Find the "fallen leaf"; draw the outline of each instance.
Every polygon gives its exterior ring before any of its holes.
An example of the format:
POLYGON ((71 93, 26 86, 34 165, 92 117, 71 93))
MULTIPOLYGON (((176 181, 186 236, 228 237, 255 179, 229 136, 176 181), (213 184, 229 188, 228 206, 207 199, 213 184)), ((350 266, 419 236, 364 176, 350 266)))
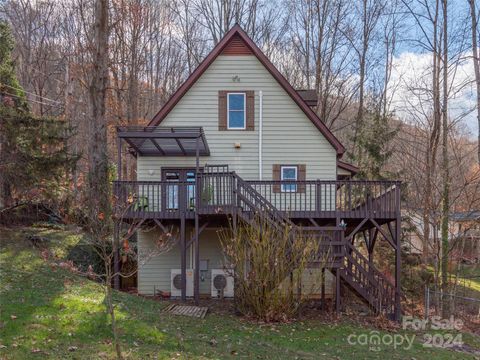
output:
POLYGON ((217 341, 213 336, 209 342, 211 346, 215 346, 219 343, 217 341))
POLYGON ((9 317, 13 320, 17 319, 17 316, 13 315, 12 315, 9 317))
POLYGON ((75 346, 70 346, 69 348, 68 346, 68 351, 72 352, 77 350, 79 348, 75 346))

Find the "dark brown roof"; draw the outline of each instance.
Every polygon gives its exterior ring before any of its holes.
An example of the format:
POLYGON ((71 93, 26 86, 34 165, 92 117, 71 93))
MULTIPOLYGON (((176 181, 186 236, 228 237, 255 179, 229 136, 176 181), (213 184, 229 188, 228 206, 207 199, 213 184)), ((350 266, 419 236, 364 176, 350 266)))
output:
POLYGON ((353 176, 359 172, 359 168, 356 166, 352 164, 350 164, 340 160, 337 160, 337 166, 343 169, 351 172, 353 176))
POLYGON ((318 99, 317 94, 315 90, 301 89, 296 89, 297 92, 305 102, 308 106, 313 107, 317 105, 318 101, 318 99))
POLYGON ((193 85, 222 51, 229 45, 231 41, 241 39, 245 44, 278 82, 296 103, 336 150, 337 156, 341 156, 345 152, 345 148, 322 121, 318 117, 283 76, 249 37, 239 25, 235 25, 227 33, 187 79, 170 98, 160 110, 153 118, 148 125, 153 126, 159 125, 162 121, 174 107, 183 96, 193 85))

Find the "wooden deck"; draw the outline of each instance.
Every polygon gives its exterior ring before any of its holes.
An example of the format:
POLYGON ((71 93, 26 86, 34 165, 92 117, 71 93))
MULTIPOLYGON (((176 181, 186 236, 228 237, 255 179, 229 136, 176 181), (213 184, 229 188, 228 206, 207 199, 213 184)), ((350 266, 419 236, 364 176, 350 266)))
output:
MULTIPOLYGON (((396 181, 326 181, 318 180, 296 181, 246 181, 233 172, 216 169, 212 171, 197 172, 197 177, 189 182, 155 181, 115 181, 114 186, 117 209, 127 209, 120 214, 125 221, 139 219, 140 224, 146 221, 156 222, 160 226, 168 221, 179 222, 181 251, 182 285, 182 299, 186 300, 186 257, 188 244, 194 244, 195 262, 199 264, 199 235, 203 228, 214 218, 224 225, 229 218, 256 226, 267 224, 281 233, 287 228, 293 241, 299 233, 309 232, 319 243, 318 255, 308 266, 329 267, 336 276, 336 310, 340 309, 340 281, 344 282, 378 312, 400 320, 400 183, 396 181), (387 277, 375 268, 371 260, 376 239, 379 234, 391 245, 395 253, 395 284, 391 283, 387 277), (369 255, 365 258, 354 246, 355 235, 363 234, 369 255), (195 234, 188 242, 186 238, 186 220, 194 224, 195 234)), ((195 267, 194 286, 194 296, 197 303, 199 298, 199 269, 195 267)))
POLYGON ((357 219, 373 218, 380 221, 396 219, 399 211, 400 193, 400 183, 396 181, 325 181, 319 180, 297 181, 245 181, 232 173, 199 175, 199 205, 197 209, 195 192, 197 187, 194 182, 142 181, 114 181, 114 193, 120 204, 128 205, 128 209, 123 216, 127 219, 193 219, 197 210, 200 215, 215 215, 230 214, 239 208, 244 212, 259 210, 250 205, 257 202, 255 197, 260 197, 276 211, 289 218, 300 219, 357 219))

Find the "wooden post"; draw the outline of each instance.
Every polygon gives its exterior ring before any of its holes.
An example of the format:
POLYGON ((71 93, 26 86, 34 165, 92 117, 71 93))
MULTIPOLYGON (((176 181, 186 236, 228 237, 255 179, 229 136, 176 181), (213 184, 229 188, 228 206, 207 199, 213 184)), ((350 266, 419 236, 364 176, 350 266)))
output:
POLYGON ((395 254, 396 258, 395 275, 395 320, 399 322, 401 319, 401 300, 400 296, 401 286, 401 243, 400 245, 401 239, 401 226, 400 205, 400 201, 398 201, 398 208, 397 213, 395 234, 396 238, 395 241, 396 245, 395 254))
POLYGON ((119 137, 117 137, 117 180, 121 181, 122 179, 122 139, 119 137))
MULTIPOLYGON (((321 271, 321 309, 324 310, 326 309, 325 302, 326 301, 325 294, 325 267, 323 267, 321 271)), ((337 269, 337 273, 339 270, 340 269, 337 269)))
POLYGON ((341 296, 340 291, 340 269, 337 269, 336 274, 336 285, 335 304, 335 309, 337 316, 340 312, 340 308, 341 304, 340 299, 341 296))
POLYGON ((195 304, 198 305, 199 303, 199 283, 200 279, 199 258, 199 218, 198 209, 200 205, 200 188, 199 183, 200 179, 199 174, 199 136, 196 139, 196 160, 195 183, 195 205, 194 209, 195 213, 195 238, 194 253, 195 257, 194 264, 195 268, 194 273, 194 296, 195 304))
POLYGON ((401 184, 397 183, 395 191, 396 210, 395 231, 395 238, 393 242, 396 244, 395 255, 395 312, 394 316, 395 320, 399 322, 401 319, 401 269, 401 203, 400 185, 401 184))
POLYGON ((180 236, 181 258, 181 297, 182 301, 186 301, 186 246, 185 231, 186 233, 185 226, 185 214, 182 212, 180 219, 180 236))

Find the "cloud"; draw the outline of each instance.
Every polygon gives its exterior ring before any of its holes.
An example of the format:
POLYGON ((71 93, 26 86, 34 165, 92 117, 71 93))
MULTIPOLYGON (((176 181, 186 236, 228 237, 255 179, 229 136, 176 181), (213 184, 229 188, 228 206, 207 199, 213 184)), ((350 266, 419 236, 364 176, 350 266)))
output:
MULTIPOLYGON (((431 92, 432 70, 432 55, 428 53, 422 53, 404 52, 393 59, 393 66, 389 88, 390 109, 406 122, 425 121, 425 116, 431 115, 432 107, 431 92)), ((451 90, 449 101, 449 115, 452 120, 457 120, 466 127, 467 131, 474 135, 478 130, 476 107, 476 95, 473 64, 470 52, 462 55, 462 59, 456 70, 450 69, 449 78, 451 90)))

